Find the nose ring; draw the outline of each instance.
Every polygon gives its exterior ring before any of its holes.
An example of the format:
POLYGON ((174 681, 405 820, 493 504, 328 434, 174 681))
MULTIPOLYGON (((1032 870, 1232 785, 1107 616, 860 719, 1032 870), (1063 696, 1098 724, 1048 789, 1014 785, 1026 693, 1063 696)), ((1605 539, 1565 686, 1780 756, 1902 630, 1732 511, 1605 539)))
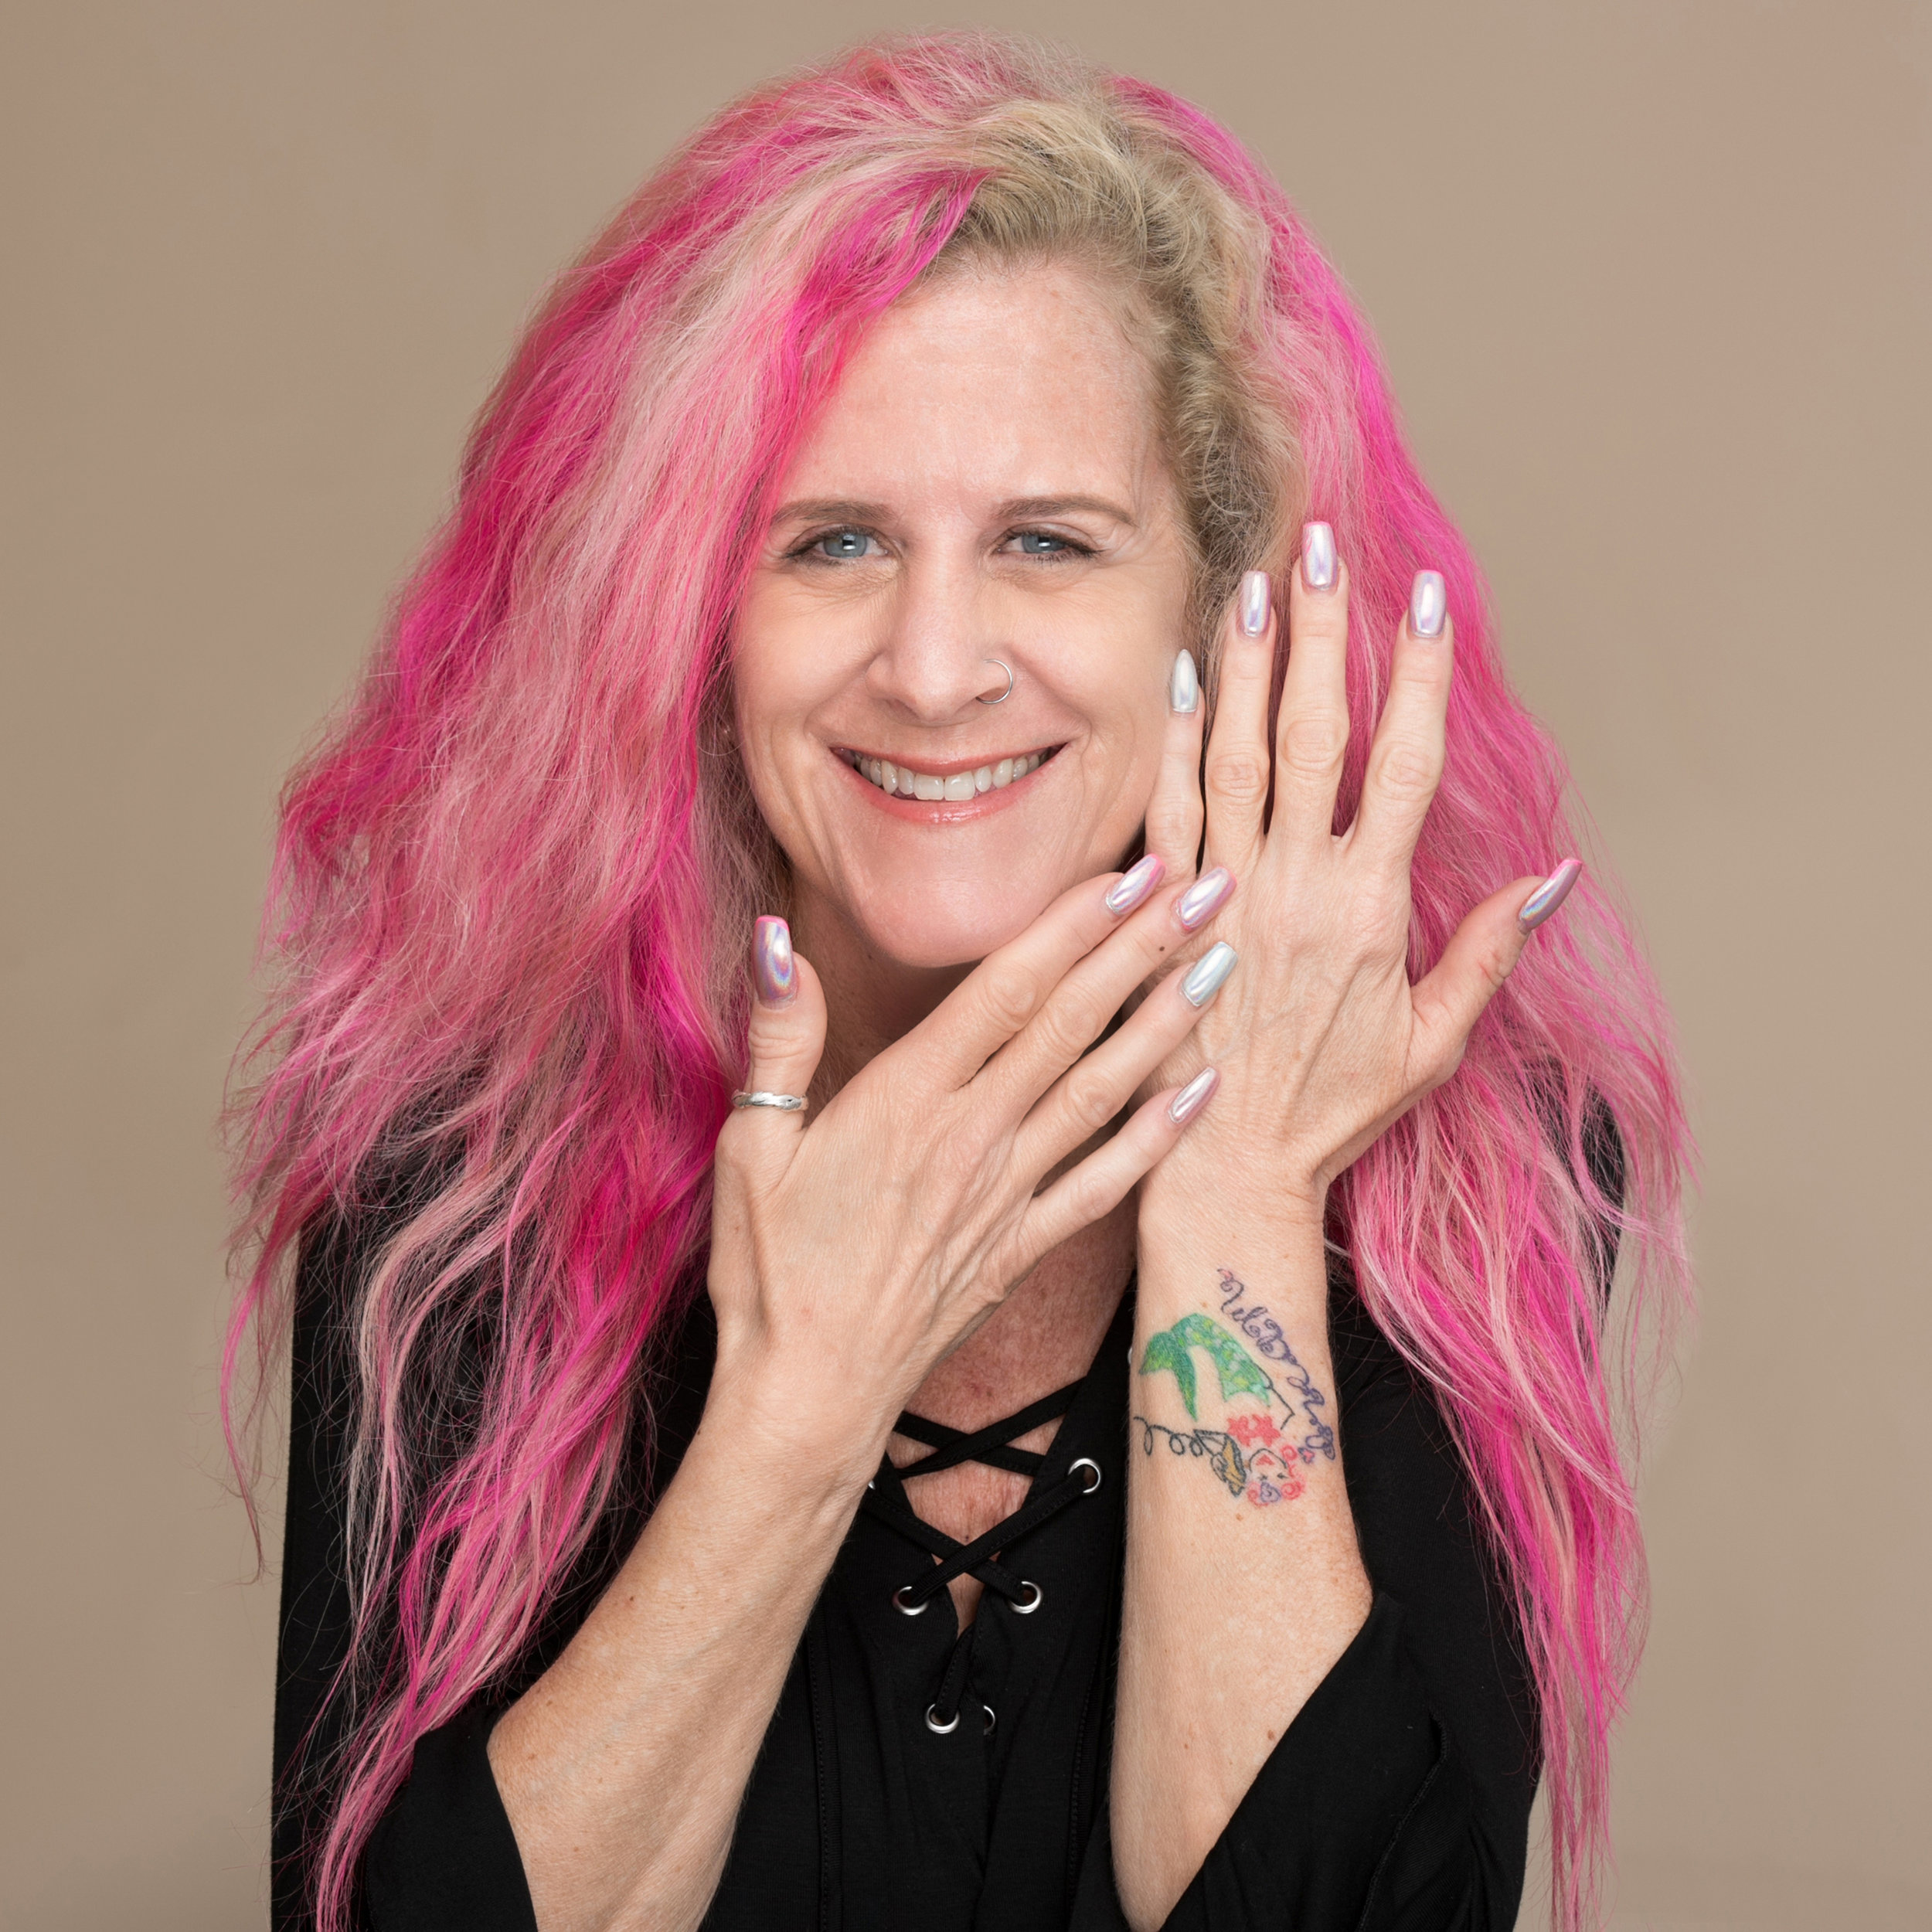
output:
POLYGON ((996 696, 978 696, 977 701, 984 705, 996 705, 1003 702, 1011 695, 1015 680, 1013 669, 1002 660, 983 660, 995 664, 1005 674, 1005 688, 996 696))

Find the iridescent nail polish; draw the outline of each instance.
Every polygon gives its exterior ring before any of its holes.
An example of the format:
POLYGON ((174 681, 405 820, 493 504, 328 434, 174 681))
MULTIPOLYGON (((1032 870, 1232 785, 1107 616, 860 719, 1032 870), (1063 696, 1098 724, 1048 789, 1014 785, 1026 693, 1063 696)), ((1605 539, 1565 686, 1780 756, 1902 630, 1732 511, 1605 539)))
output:
POLYGON ((1518 923, 1522 932, 1530 933, 1559 910, 1579 879, 1583 869, 1580 860, 1573 857, 1566 859, 1523 903, 1518 913, 1518 923))
POLYGON ((759 998, 766 1005, 781 1006, 788 1003, 797 994, 797 980, 791 938, 787 921, 777 917, 761 916, 756 921, 753 957, 753 975, 759 998))
POLYGON ((1104 903, 1108 910, 1117 915, 1124 915, 1143 903, 1165 874, 1165 863, 1159 855, 1148 852, 1128 869, 1105 895, 1104 903))
POLYGON ((1203 1009, 1214 998, 1233 970, 1239 959, 1236 950, 1225 942, 1218 942, 1184 975, 1180 988, 1182 997, 1197 1009, 1203 1009))
POLYGON ((1218 1070, 1211 1066, 1204 1070, 1176 1093, 1168 1108, 1169 1117, 1175 1124, 1184 1124, 1200 1111, 1212 1097, 1219 1082, 1218 1070))
POLYGON ((1413 580, 1408 625, 1412 636, 1418 639, 1433 640, 1441 637, 1446 617, 1446 590, 1443 575, 1434 570, 1418 571, 1413 580))
POLYGON ((1191 653, 1184 649, 1177 655, 1171 672, 1169 696, 1171 712, 1178 715, 1191 715, 1199 708, 1199 689, 1196 667, 1191 653))
POLYGON ((1337 556, 1332 528, 1325 522, 1311 522, 1303 527, 1301 556, 1301 572, 1305 589, 1323 592, 1335 588, 1337 576, 1337 556))
POLYGON ((1184 930, 1193 932, 1222 908, 1234 890, 1235 879, 1225 867, 1216 866, 1195 880, 1175 902, 1176 917, 1184 930))
POLYGON ((1250 638, 1258 638, 1267 628, 1270 610, 1270 583, 1265 572, 1252 571, 1244 573, 1241 580, 1238 604, 1239 625, 1243 634, 1250 638))

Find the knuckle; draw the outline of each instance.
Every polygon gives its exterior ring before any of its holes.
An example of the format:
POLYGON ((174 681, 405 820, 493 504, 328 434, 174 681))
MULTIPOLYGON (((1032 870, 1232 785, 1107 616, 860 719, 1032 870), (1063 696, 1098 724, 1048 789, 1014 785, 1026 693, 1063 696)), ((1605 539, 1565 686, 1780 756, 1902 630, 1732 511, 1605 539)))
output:
POLYGON ((1405 739, 1383 747, 1376 757, 1372 782, 1386 794, 1398 798, 1411 800, 1426 798, 1433 793, 1439 777, 1439 763, 1428 747, 1405 739))
POLYGON ((1281 756, 1283 764, 1300 777, 1325 777, 1339 764, 1345 749, 1346 733, 1339 720, 1323 711, 1293 716, 1284 723, 1281 732, 1281 756))
POLYGON ((1269 774, 1264 760, 1244 750, 1220 753, 1210 762, 1208 775, 1211 789, 1226 802, 1243 806, 1258 804, 1265 795, 1269 774))
POLYGON ((984 970, 985 976, 981 994, 985 1009, 992 1022, 1009 1034, 1018 1032, 1032 1018, 1038 1002, 1038 985, 1033 973, 1017 961, 991 961, 984 970))
POLYGON ((1101 1070, 1083 1061, 1068 1073, 1063 1090, 1063 1100, 1067 1111, 1077 1124, 1093 1130, 1105 1124, 1117 1111, 1117 1098, 1114 1083, 1101 1070))

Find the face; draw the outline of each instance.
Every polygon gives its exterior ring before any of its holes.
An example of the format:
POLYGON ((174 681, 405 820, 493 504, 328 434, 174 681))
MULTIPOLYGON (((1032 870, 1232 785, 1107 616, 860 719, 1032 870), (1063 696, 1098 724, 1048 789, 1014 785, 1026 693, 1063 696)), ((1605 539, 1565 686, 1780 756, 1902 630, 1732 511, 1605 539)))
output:
POLYGON ((1178 509, 1162 463, 1145 362, 1127 340, 1107 293, 1077 268, 954 274, 906 299, 872 328, 787 476, 733 632, 737 740, 757 800, 795 873, 794 927, 814 962, 842 938, 879 962, 932 969, 975 961, 1017 934, 1066 887, 1116 865, 1135 840, 1162 753, 1168 675, 1182 638, 1189 573, 1178 509))

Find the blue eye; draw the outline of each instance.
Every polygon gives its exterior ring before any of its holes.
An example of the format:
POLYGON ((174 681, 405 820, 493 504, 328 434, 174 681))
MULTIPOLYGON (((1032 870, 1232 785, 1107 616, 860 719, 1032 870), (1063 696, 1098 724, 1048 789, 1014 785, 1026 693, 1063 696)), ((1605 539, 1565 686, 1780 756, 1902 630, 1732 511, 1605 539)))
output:
POLYGON ((841 561, 862 557, 866 554, 872 540, 866 533, 851 528, 831 532, 814 540, 811 547, 823 556, 841 561))
POLYGON ((1016 534, 1022 554, 1034 556, 1057 555, 1067 551, 1070 546, 1065 539, 1040 531, 1026 531, 1016 534))

